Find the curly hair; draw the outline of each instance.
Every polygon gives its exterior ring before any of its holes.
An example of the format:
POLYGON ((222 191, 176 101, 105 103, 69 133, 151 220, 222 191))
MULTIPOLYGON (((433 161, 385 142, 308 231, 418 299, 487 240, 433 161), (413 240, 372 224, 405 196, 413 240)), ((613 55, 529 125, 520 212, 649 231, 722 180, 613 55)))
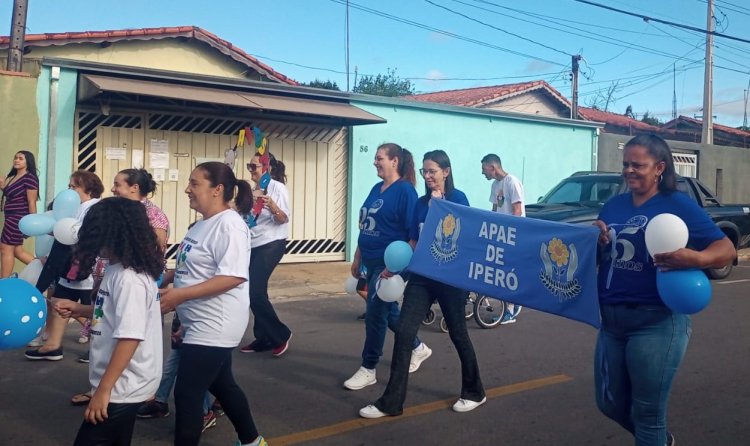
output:
POLYGON ((79 230, 79 241, 73 250, 73 258, 79 262, 79 269, 77 280, 82 280, 91 274, 97 256, 115 258, 126 268, 130 268, 139 273, 146 273, 157 279, 163 271, 164 265, 163 253, 148 219, 145 208, 140 202, 120 197, 110 197, 102 200, 90 208, 79 230))

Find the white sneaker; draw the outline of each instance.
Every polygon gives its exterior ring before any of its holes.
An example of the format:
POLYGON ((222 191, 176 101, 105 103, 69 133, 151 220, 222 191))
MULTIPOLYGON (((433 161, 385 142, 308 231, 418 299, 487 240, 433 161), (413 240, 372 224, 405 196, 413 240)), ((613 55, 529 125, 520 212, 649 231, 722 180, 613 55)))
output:
POLYGON ((380 418, 388 415, 379 410, 376 406, 372 405, 367 405, 369 406, 364 407, 359 411, 359 415, 364 418, 374 419, 375 418, 380 418))
POLYGON ((457 400, 457 401, 452 407, 454 411, 460 413, 467 412, 471 411, 475 409, 486 402, 486 396, 479 402, 461 398, 457 400))
POLYGON ((360 367, 351 378, 344 382, 344 387, 350 390, 358 390, 376 383, 376 369, 368 369, 364 367, 360 367))
POLYGON ((409 369, 409 373, 413 373, 418 370, 422 362, 429 358, 433 351, 422 342, 420 345, 413 349, 411 357, 409 369))
POLYGON ((44 345, 46 340, 45 340, 43 335, 39 335, 30 341, 27 345, 29 347, 40 347, 44 345))

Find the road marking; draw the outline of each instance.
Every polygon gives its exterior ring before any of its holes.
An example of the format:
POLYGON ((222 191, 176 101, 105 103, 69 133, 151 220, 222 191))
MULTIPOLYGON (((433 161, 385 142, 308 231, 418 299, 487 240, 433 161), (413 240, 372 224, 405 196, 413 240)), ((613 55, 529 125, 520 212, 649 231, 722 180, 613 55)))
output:
MULTIPOLYGON (((291 434, 276 438, 268 438, 268 443, 275 446, 287 446, 328 437, 369 427, 380 424, 397 421, 406 418, 422 415, 449 408, 455 403, 456 398, 451 398, 406 408, 401 416, 393 417, 385 417, 377 419, 369 419, 359 418, 301 432, 291 434)), ((547 377, 531 380, 486 390, 486 397, 490 399, 571 381, 574 379, 566 375, 555 375, 547 377)))
POLYGON ((721 281, 715 283, 720 284, 731 284, 738 283, 749 282, 750 280, 750 279, 738 279, 740 280, 721 281))

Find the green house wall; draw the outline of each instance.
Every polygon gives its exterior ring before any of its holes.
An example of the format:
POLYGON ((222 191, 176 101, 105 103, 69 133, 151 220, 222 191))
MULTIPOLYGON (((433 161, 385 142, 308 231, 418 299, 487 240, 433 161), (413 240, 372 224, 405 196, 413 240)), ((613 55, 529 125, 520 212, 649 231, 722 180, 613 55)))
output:
MULTIPOLYGON (((505 170, 521 179, 524 185, 527 203, 533 203, 562 179, 577 171, 593 170, 596 165, 597 127, 578 124, 572 121, 537 119, 520 115, 511 117, 471 109, 464 112, 422 106, 383 103, 355 100, 352 104, 387 120, 385 124, 359 126, 352 127, 349 176, 348 251, 347 256, 350 260, 359 233, 358 222, 359 209, 373 185, 380 180, 377 176, 373 164, 376 149, 382 143, 395 142, 413 153, 417 169, 421 168, 423 153, 437 149, 445 150, 451 160, 455 186, 466 194, 472 206, 489 209, 490 182, 481 173, 481 160, 485 154, 496 153, 501 159, 505 170)), ((425 190, 422 178, 417 176, 417 193, 422 196, 425 190)))

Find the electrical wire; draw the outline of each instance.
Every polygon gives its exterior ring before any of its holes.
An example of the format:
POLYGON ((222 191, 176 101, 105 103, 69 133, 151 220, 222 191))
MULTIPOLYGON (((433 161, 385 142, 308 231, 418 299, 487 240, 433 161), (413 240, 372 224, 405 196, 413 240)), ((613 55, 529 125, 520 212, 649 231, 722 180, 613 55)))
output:
MULTIPOLYGON (((460 35, 411 20, 403 18, 377 10, 359 5, 350 1, 348 1, 349 7, 355 9, 395 21, 419 28, 464 41, 500 51, 558 66, 566 66, 564 64, 517 51, 502 47, 479 40, 460 35)), ((329 1, 343 5, 348 4, 343 0, 331 0, 329 1)))

